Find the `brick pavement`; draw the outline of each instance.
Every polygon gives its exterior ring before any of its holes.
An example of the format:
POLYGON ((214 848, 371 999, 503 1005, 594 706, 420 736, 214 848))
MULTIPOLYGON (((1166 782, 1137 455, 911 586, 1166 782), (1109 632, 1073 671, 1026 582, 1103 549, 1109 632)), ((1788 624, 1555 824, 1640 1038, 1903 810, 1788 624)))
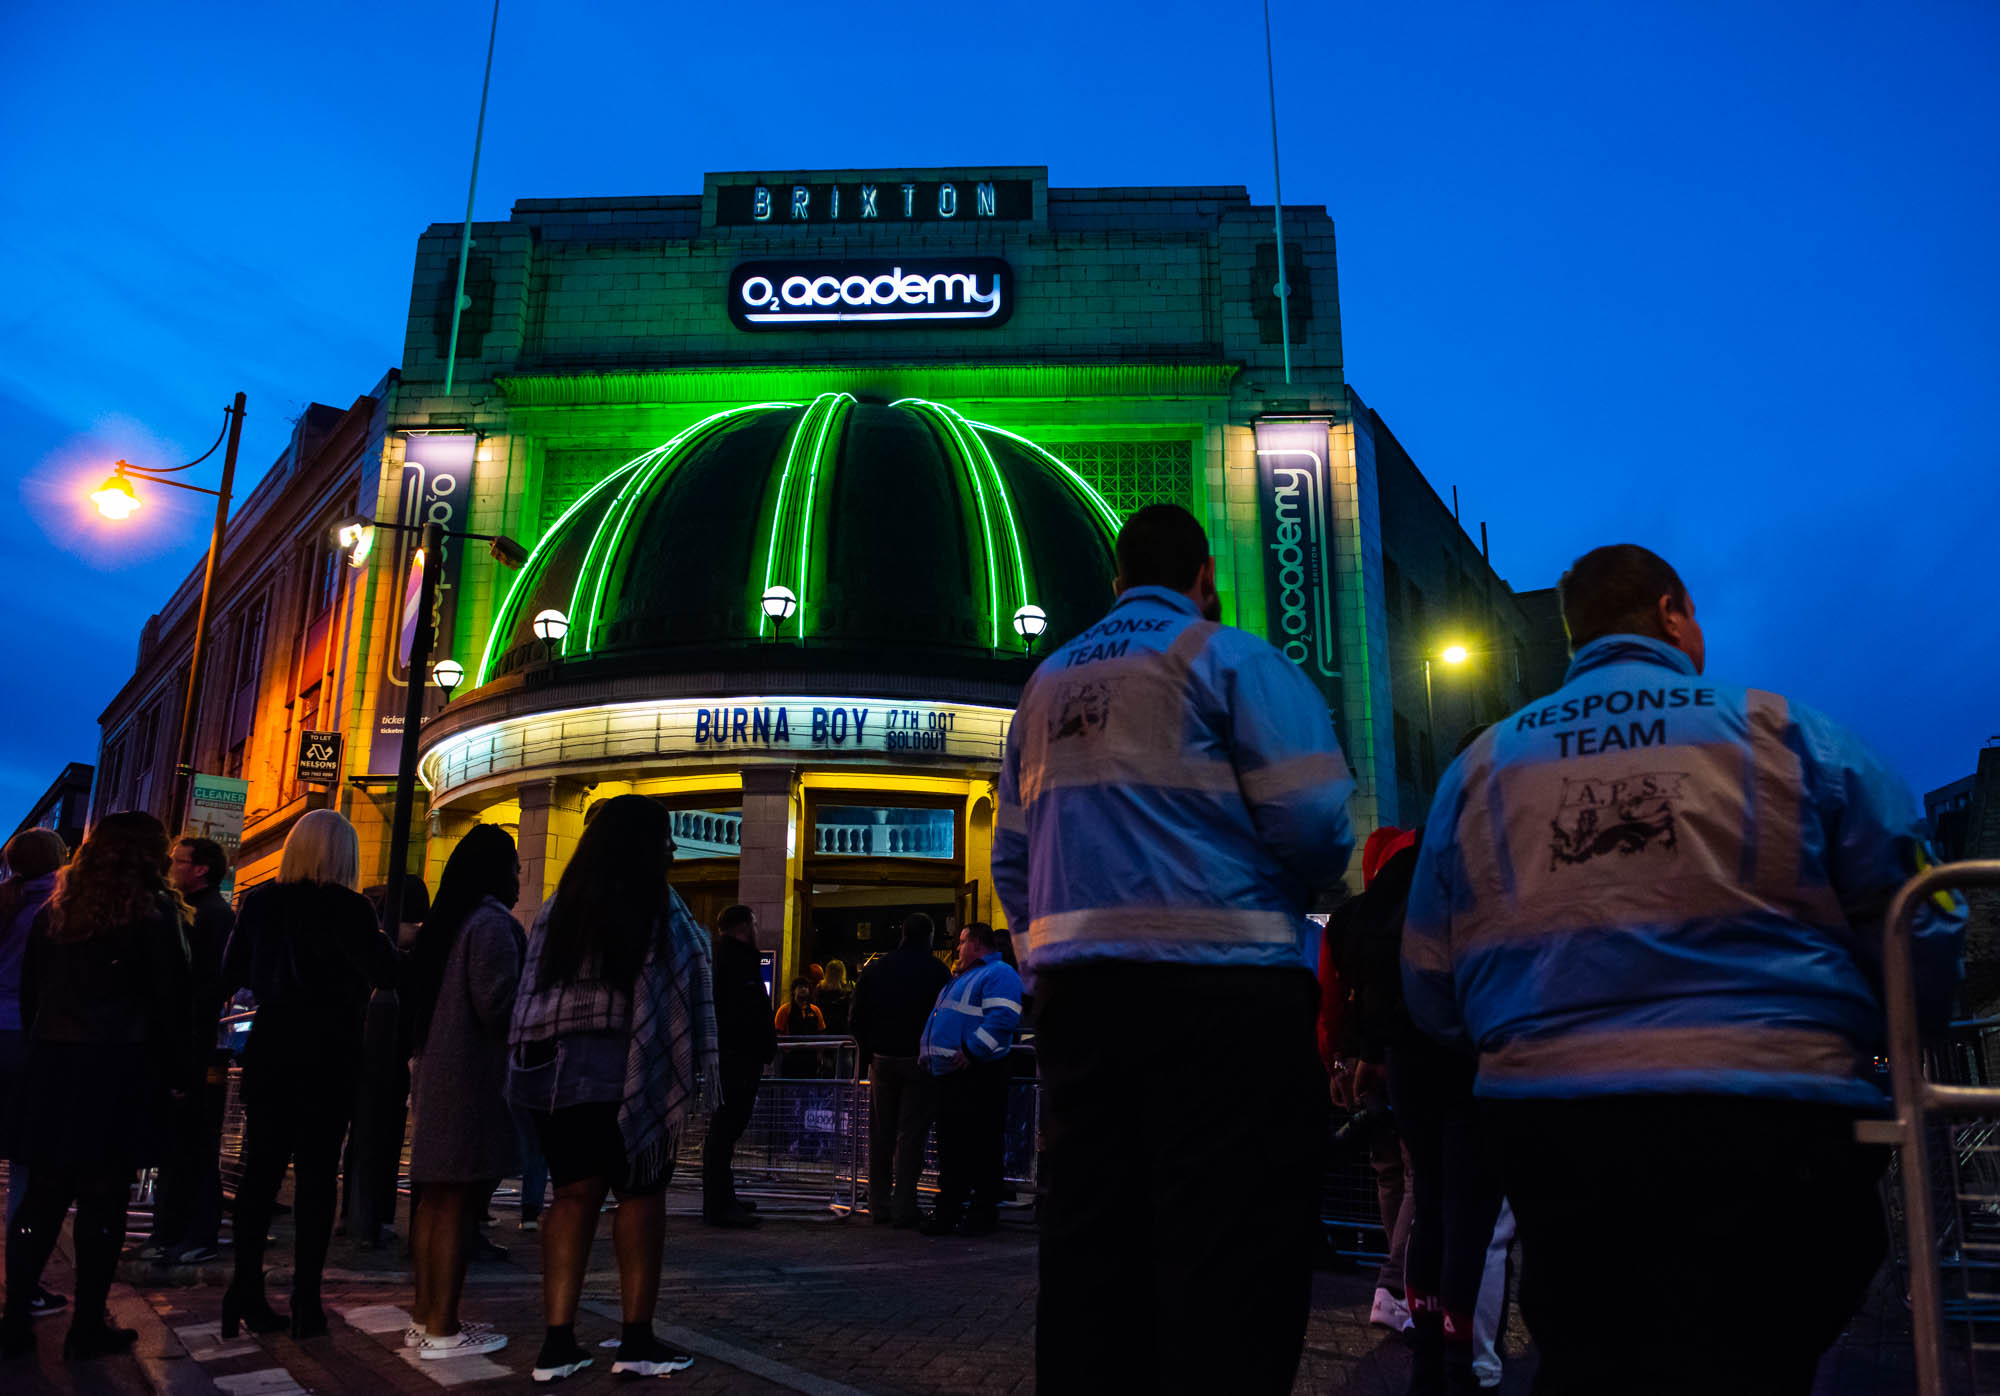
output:
MULTIPOLYGON (((657 1327, 701 1361, 672 1379, 674 1391, 909 1396, 1032 1392, 1035 1237, 1024 1221, 982 1241, 936 1240, 805 1210, 778 1214, 754 1232, 718 1232, 698 1225, 691 1194, 676 1192, 657 1327)), ((540 1337, 538 1236, 520 1233, 511 1211, 503 1211, 491 1234, 514 1252, 506 1262, 473 1266, 463 1306, 464 1317, 496 1323, 513 1341, 491 1358, 420 1364, 403 1358, 399 1339, 410 1296, 408 1275, 394 1249, 365 1254, 337 1239, 327 1283, 328 1307, 343 1317, 327 1338, 300 1344, 283 1337, 218 1342, 221 1268, 175 1275, 128 1262, 118 1302, 122 1319, 142 1327, 140 1358, 70 1365, 58 1359, 63 1320, 42 1323, 40 1362, 0 1369, 0 1389, 29 1396, 282 1396, 299 1390, 347 1396, 436 1396, 444 1383, 471 1393, 521 1390, 540 1337)), ((1404 1344, 1365 1323, 1372 1278, 1360 1270, 1326 1270, 1315 1276, 1315 1301, 1297 1391, 1352 1396, 1402 1396, 1409 1359, 1404 1344)), ((1885 1279, 1824 1367, 1815 1396, 1899 1396, 1911 1392, 1907 1322, 1898 1296, 1885 1279)), ((577 1332, 590 1348, 617 1333, 616 1281, 602 1227, 577 1332)), ((1533 1359, 1516 1329, 1504 1396, 1527 1391, 1533 1359)), ((599 1365, 560 1387, 587 1396, 611 1390, 608 1349, 599 1365)), ((286 1220, 270 1256, 280 1266, 290 1253, 286 1220)), ((281 1308, 289 1276, 276 1269, 271 1286, 281 1308)), ((59 1258, 51 1280, 68 1284, 67 1263, 59 1258)), ((1754 1323, 1754 1304, 1745 1302, 1740 1320, 1754 1323)))

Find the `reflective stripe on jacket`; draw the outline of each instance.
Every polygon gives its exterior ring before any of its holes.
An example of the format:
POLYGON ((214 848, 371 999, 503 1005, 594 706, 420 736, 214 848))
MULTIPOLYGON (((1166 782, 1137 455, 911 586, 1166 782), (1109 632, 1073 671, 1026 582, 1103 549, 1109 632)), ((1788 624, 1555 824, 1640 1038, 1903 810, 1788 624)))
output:
POLYGON ((1126 590, 1105 618, 1050 655, 1031 678, 1010 729, 997 801, 993 881, 1031 973, 1062 964, 1100 960, 1167 961, 1208 965, 1303 966, 1310 896, 1342 879, 1353 844, 1346 807, 1354 787, 1318 690, 1283 654, 1248 632, 1202 620, 1188 597, 1149 585, 1126 590))
MULTIPOLYGON (((1419 1025, 1444 1039, 1470 1039, 1479 1052, 1478 1094, 1491 1097, 1565 1097, 1666 1092, 1761 1096, 1872 1108, 1882 1102, 1869 1061, 1883 1038, 1879 948, 1888 901, 1925 860, 1924 829, 1909 791, 1848 732, 1776 694, 1711 683, 1672 645, 1635 635, 1609 635, 1577 652, 1563 688, 1490 728, 1445 773, 1429 818, 1402 942, 1406 998, 1419 1025)), ((1964 909, 1948 897, 1925 905, 1915 925, 1919 989, 1931 1013, 1943 1011, 1957 978, 1964 909)))
POLYGON ((959 1053, 976 1060, 993 1060, 1007 1055, 1022 1013, 1022 983, 1017 973, 997 954, 990 954, 977 965, 958 975, 941 991, 923 1033, 920 1049, 921 1063, 934 1074, 944 1075, 954 1069, 953 1060, 959 1053))

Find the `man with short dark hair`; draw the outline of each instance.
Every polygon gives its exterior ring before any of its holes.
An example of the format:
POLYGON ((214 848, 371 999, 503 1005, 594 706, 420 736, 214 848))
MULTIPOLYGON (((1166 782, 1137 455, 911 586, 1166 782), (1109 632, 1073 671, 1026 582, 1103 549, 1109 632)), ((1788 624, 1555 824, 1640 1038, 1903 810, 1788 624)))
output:
POLYGON ((754 909, 740 904, 727 907, 718 918, 714 938, 713 978, 722 1103, 712 1114, 703 1151, 703 1221, 714 1226, 743 1228, 756 1225, 755 1205, 736 1196, 732 1168, 733 1151, 749 1123, 762 1072, 776 1052, 777 1038, 771 1003, 762 981, 757 941, 757 921, 754 909))
MULTIPOLYGON (((1705 641, 1689 591, 1668 563, 1641 547, 1621 545, 1584 554, 1560 582, 1574 653, 1565 686, 1482 733, 1441 779, 1415 873, 1402 945, 1407 1004, 1420 1028, 1477 1051, 1477 1085, 1523 1245, 1522 1307, 1541 1354, 1536 1390, 1554 1393, 1802 1393, 1880 1264, 1885 1240, 1876 1184, 1885 1157, 1855 1142, 1855 1120, 1886 1106, 1871 1062, 1885 1031, 1879 981, 1884 912, 1898 886, 1927 862, 1922 820, 1904 784, 1836 723, 1779 695, 1705 680, 1705 641), (1770 1258, 1750 1316, 1714 1304, 1714 1257, 1738 1252, 1749 1235, 1770 1258)), ((1963 905, 1944 897, 1922 907, 1914 928, 1920 998, 1941 1020, 1956 982, 1963 905)))
POLYGON ((1340 881, 1353 846, 1345 807, 1353 788, 1320 693, 1300 669, 1259 637, 1221 624, 1214 563, 1201 524, 1177 505, 1137 510, 1118 535, 1118 596, 1108 615, 1047 657, 1027 684, 1009 732, 996 809, 993 879, 1035 990, 1044 1141, 1036 1384, 1044 1396, 1105 1390, 1290 1392, 1309 1314, 1327 1098, 1314 1038, 1317 987, 1305 956, 1313 894, 1340 881), (1199 1024, 1199 1050, 1175 1050, 1161 1038, 1163 1021, 1199 1024))
POLYGON ((200 1064, 200 1078, 183 1083, 183 1092, 171 1105, 171 1135, 159 1170, 152 1234, 139 1253, 142 1258, 192 1264, 216 1261, 222 1199, 219 1154, 226 1101, 227 1053, 217 1049, 218 1023, 223 1000, 221 977, 224 950, 234 925, 234 911, 219 889, 229 873, 228 856, 219 843, 207 837, 188 836, 175 843, 169 877, 194 914, 186 929, 189 948, 194 1050, 189 1059, 200 1064))
POLYGON ((936 1079, 921 1067, 918 1047, 929 1013, 951 976, 931 951, 935 927, 930 915, 913 911, 902 921, 900 946, 865 967, 856 986, 849 1022, 869 1077, 869 1211, 873 1225, 919 1226, 918 1183, 936 1106, 936 1079))
POLYGON ((974 921, 964 925, 958 943, 956 976, 938 997, 923 1032, 920 1049, 924 1069, 939 1079, 937 1126, 939 1186, 935 1209, 922 1228, 925 1235, 985 1235, 996 1229, 1003 1171, 1004 1138, 1013 1036, 1021 1018, 1023 989, 1019 976, 1000 953, 1001 937, 989 923, 974 921))

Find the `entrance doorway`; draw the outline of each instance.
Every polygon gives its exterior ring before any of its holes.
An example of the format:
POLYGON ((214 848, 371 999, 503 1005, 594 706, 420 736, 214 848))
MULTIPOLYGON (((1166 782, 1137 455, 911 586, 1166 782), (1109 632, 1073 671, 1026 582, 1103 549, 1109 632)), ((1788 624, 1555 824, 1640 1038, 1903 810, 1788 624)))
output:
POLYGON ((944 950, 955 943, 959 927, 955 887, 944 885, 897 885, 829 883, 811 884, 810 933, 802 947, 802 962, 822 965, 838 958, 846 968, 851 981, 872 958, 899 945, 902 923, 909 914, 920 911, 930 916, 937 930, 933 950, 944 950))

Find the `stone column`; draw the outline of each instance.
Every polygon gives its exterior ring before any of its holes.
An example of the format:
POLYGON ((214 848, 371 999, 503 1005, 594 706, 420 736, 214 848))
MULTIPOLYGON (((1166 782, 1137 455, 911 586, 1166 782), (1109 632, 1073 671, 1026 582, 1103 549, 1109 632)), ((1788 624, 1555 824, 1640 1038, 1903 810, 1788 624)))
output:
POLYGON ((789 970, 787 950, 793 897, 790 842, 791 818, 796 786, 796 769, 789 767, 749 766, 743 772, 741 839, 737 899, 757 912, 760 949, 779 953, 778 982, 783 983, 789 970))
POLYGON ((518 788, 521 814, 517 841, 521 866, 521 894, 514 913, 524 926, 531 926, 545 899, 552 893, 582 831, 586 788, 578 782, 552 779, 525 783, 518 788))
POLYGON ((442 809, 429 812, 425 822, 426 836, 423 847, 425 862, 423 875, 427 890, 434 894, 438 886, 444 866, 460 841, 478 821, 477 814, 456 809, 442 809))

